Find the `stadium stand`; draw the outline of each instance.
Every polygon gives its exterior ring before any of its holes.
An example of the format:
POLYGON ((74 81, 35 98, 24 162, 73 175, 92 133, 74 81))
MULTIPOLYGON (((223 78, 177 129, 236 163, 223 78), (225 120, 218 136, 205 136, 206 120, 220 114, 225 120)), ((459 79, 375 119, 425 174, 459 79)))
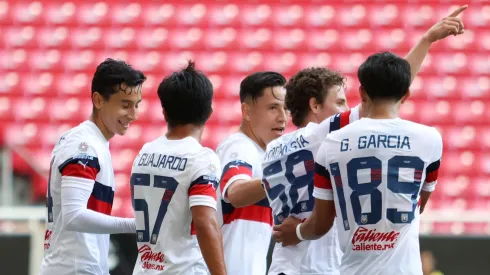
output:
POLYGON ((88 118, 91 111, 90 82, 96 65, 107 57, 122 58, 148 75, 138 121, 132 124, 126 136, 114 138, 111 144, 117 187, 113 210, 116 215, 133 216, 128 179, 133 159, 143 144, 163 133, 164 123, 156 92, 157 85, 164 75, 183 66, 188 58, 195 60, 198 67, 209 75, 215 87, 214 112, 204 135, 204 144, 214 149, 220 140, 237 129, 240 117, 238 94, 239 84, 245 74, 260 70, 275 70, 289 77, 298 70, 310 66, 324 66, 341 71, 347 76, 348 97, 351 108, 358 102, 356 72, 359 64, 374 51, 389 50, 403 56, 426 29, 457 4, 471 4, 464 16, 466 33, 458 38, 450 38, 435 44, 412 88, 412 98, 403 106, 402 117, 437 127, 443 135, 445 148, 439 186, 426 211, 441 210, 447 214, 435 222, 423 223, 422 231, 443 234, 480 234, 490 232, 490 223, 478 221, 478 213, 490 212, 490 40, 490 3, 483 1, 371 1, 365 4, 354 1, 324 3, 320 1, 205 1, 197 5, 188 1, 141 2, 105 1, 37 2, 20 0, 0 2, 0 145, 12 147, 15 151, 13 166, 16 173, 32 175, 32 202, 44 202, 51 149, 61 133, 88 118), (454 223, 453 214, 468 218, 454 223), (471 217, 461 213, 473 213, 471 217))

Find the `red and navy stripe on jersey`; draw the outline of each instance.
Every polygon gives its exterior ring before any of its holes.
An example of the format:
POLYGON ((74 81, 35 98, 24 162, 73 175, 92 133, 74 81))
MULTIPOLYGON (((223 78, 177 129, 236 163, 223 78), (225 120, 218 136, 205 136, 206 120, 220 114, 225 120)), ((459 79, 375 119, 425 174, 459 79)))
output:
POLYGON ((95 181, 93 188, 91 195, 87 203, 87 208, 94 211, 105 214, 110 215, 111 213, 114 196, 114 192, 111 186, 107 186, 95 180, 100 168, 98 158, 89 156, 82 156, 80 157, 70 158, 62 164, 58 168, 62 176, 76 177, 95 181))
POLYGON ((188 190, 188 194, 189 196, 198 195, 202 195, 209 196, 215 199, 216 201, 216 187, 217 189, 219 183, 217 178, 214 176, 210 176, 204 175, 191 182, 191 183, 188 190))
POLYGON ((329 132, 337 131, 338 130, 344 127, 349 124, 350 120, 351 109, 346 111, 338 114, 334 116, 332 120, 330 121, 330 125, 329 132))
POLYGON ((226 185, 232 177, 239 175, 247 175, 251 177, 252 177, 252 165, 251 165, 244 161, 239 160, 235 160, 230 162, 224 167, 222 174, 220 186, 220 190, 222 193, 226 185))
MULTIPOLYGON (((218 179, 214 176, 203 175, 196 179, 197 180, 192 181, 189 187, 188 192, 189 197, 197 195, 202 195, 212 197, 215 201, 216 199, 216 190, 218 187, 218 183, 219 185, 218 179)), ((191 235, 195 235, 196 233, 195 227, 193 221, 191 223, 191 235)))
MULTIPOLYGON (((237 219, 261 222, 272 225, 272 214, 268 199, 266 198, 252 205, 246 207, 238 208, 233 207, 231 203, 227 203, 222 199, 223 224, 229 224, 237 219)), ((251 165, 244 161, 239 160, 235 160, 230 162, 224 167, 220 187, 221 193, 231 178, 238 175, 247 175, 252 179, 252 165, 251 165)))
POLYGON ((317 163, 315 163, 314 184, 315 188, 328 189, 332 189, 332 185, 330 175, 327 169, 323 166, 317 163))
POLYGON ((431 183, 432 182, 436 181, 438 178, 438 173, 440 165, 440 160, 437 160, 429 165, 426 169, 426 177, 425 182, 431 183))

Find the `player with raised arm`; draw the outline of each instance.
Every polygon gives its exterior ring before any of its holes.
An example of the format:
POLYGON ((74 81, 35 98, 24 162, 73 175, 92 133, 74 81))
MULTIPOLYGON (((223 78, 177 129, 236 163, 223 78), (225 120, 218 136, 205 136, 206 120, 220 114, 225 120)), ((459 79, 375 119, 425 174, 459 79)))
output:
POLYGON ((143 73, 132 68, 122 61, 107 59, 98 66, 92 81, 92 96, 93 110, 90 119, 64 133, 56 144, 52 154, 47 191, 47 209, 45 251, 39 275, 59 274, 98 275, 109 275, 108 257, 109 249, 109 234, 120 233, 132 233, 135 229, 134 219, 110 216, 115 189, 114 175, 109 147, 109 141, 115 134, 124 135, 132 121, 137 118, 138 105, 141 100, 141 87, 146 78, 143 73))
POLYGON ((240 91, 240 97, 242 113, 242 121, 239 132, 233 134, 227 138, 218 146, 217 150, 223 169, 220 185, 220 192, 222 200, 223 223, 222 230, 227 270, 230 274, 237 275, 265 274, 267 266, 266 258, 271 240, 272 230, 272 217, 271 210, 262 187, 262 174, 261 163, 267 143, 281 135, 286 127, 287 119, 287 112, 284 106, 285 86, 286 80, 282 75, 274 72, 259 72, 248 76, 241 82, 240 91))
POLYGON ((205 124, 212 112, 213 87, 210 81, 203 73, 196 70, 190 61, 187 68, 164 78, 157 91, 163 108, 163 115, 168 125, 167 133, 153 141, 145 144, 134 161, 131 176, 131 186, 133 203, 136 219, 136 236, 139 252, 133 274, 176 274, 201 275, 205 274, 220 275, 226 274, 224 261, 222 237, 216 214, 217 203, 216 196, 220 173, 220 163, 218 157, 211 149, 201 146, 200 142, 205 124))
MULTIPOLYGON (((263 165, 264 183, 277 225, 290 215, 302 219, 310 215, 314 204, 313 193, 314 156, 318 150, 322 140, 330 131, 335 131, 364 116, 366 112, 362 103, 352 109, 326 119, 328 117, 347 108, 344 90, 344 79, 342 75, 324 68, 308 68, 299 72, 289 80, 286 86, 286 106, 290 110, 293 122, 298 129, 273 141, 268 144, 263 165)), ((341 253, 338 246, 337 231, 335 227, 318 241, 310 242, 304 242, 296 246, 284 247, 280 244, 275 246, 269 274, 338 274, 340 263, 341 253)), ((467 7, 460 7, 448 17, 443 19, 427 31, 424 36, 405 58, 411 64, 411 82, 416 75, 431 43, 444 38, 451 34, 463 34, 463 29, 454 29, 455 25, 462 25, 461 21, 455 17, 467 7)))
POLYGON ((442 138, 435 128, 400 119, 398 115, 400 106, 408 97, 411 80, 410 66, 407 61, 391 53, 384 52, 371 55, 359 68, 358 75, 361 85, 359 89, 367 116, 335 132, 330 133, 320 146, 316 157, 313 195, 316 199, 312 214, 302 224, 295 218, 289 218, 281 225, 275 226, 277 240, 285 245, 295 244, 300 240, 310 240, 317 239, 327 233, 336 218, 340 245, 343 255, 340 270, 340 274, 422 274, 419 243, 419 225, 420 213, 423 209, 436 185, 442 152, 442 138))

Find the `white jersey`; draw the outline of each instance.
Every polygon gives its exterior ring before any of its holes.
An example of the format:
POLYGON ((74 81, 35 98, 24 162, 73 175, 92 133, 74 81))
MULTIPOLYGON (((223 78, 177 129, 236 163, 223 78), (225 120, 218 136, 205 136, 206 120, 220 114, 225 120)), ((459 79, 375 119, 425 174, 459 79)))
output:
MULTIPOLYGON (((310 123, 305 127, 277 138, 268 144, 262 165, 263 171, 263 183, 272 209, 275 224, 281 224, 283 220, 289 216, 294 216, 305 220, 310 214, 314 206, 313 189, 313 180, 315 163, 314 158, 323 140, 331 131, 335 131, 359 119, 359 106, 326 119, 321 124, 310 123)), ((338 274, 342 255, 338 242, 337 230, 333 229, 319 240, 311 241, 304 241, 296 246, 283 247, 281 243, 275 245, 269 274, 276 275, 281 273, 288 274, 338 274)))
POLYGON ((217 156, 211 149, 202 147, 196 139, 189 137, 179 140, 170 140, 163 136, 144 145, 134 161, 131 176, 131 189, 136 221, 136 236, 139 252, 133 274, 171 274, 194 275, 209 274, 199 246, 192 221, 191 206, 207 206, 216 209, 216 189, 218 185, 220 164, 217 156))
POLYGON ((388 275, 395 274, 422 274, 419 241, 419 208, 418 203, 421 190, 431 192, 435 189, 442 152, 442 138, 435 128, 400 119, 374 119, 364 118, 330 134, 323 142, 316 157, 315 184, 313 196, 319 199, 335 201, 337 227, 339 232, 340 246, 344 254, 341 265, 341 275, 367 274, 388 275))
POLYGON ((228 274, 239 275, 262 274, 266 274, 267 254, 272 234, 272 214, 267 199, 265 199, 253 205, 241 208, 235 208, 230 204, 225 195, 227 189, 234 180, 244 180, 262 178, 261 160, 263 159, 264 151, 254 142, 242 133, 235 133, 222 142, 218 147, 217 150, 222 166, 222 177, 220 183, 220 193, 223 218, 223 224, 222 228, 225 259, 228 274))
POLYGON ((50 170, 47 191, 47 207, 46 230, 44 244, 44 257, 42 262, 40 274, 46 275, 57 274, 76 274, 80 275, 87 274, 105 275, 109 273, 108 261, 109 243, 110 234, 96 234, 67 231, 64 225, 67 221, 63 221, 61 199, 61 176, 68 176, 86 179, 95 181, 92 193, 87 205, 87 209, 110 215, 114 196, 114 175, 108 141, 94 123, 90 121, 85 121, 62 135, 52 153, 50 170))

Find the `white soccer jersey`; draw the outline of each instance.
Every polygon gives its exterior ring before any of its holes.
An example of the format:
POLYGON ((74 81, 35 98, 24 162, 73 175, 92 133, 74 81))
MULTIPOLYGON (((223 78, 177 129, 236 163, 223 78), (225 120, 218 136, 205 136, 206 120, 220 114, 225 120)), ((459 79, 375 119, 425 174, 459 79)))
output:
POLYGON ((216 209, 216 189, 218 185, 220 164, 217 155, 210 149, 201 146, 197 140, 192 137, 188 137, 181 140, 170 140, 163 136, 144 145, 133 163, 131 178, 131 189, 136 221, 136 236, 139 252, 133 274, 171 274, 194 275, 209 274, 208 270, 199 247, 192 221, 191 206, 207 206, 216 209))
POLYGON ((265 199, 253 205, 241 208, 234 208, 224 196, 227 189, 233 181, 242 179, 246 180, 254 178, 262 178, 261 161, 265 152, 258 145, 242 133, 235 133, 222 142, 218 147, 217 150, 222 166, 222 177, 220 183, 220 193, 223 218, 223 224, 222 228, 224 247, 225 261, 228 274, 239 275, 262 274, 266 274, 266 258, 272 234, 272 215, 267 199, 265 199))
POLYGON ((61 194, 61 176, 81 178, 95 181, 92 193, 86 208, 102 213, 110 215, 114 196, 114 175, 108 141, 94 123, 90 121, 86 121, 68 131, 61 136, 52 153, 51 165, 47 191, 47 214, 44 247, 45 251, 40 273, 44 275, 59 274, 76 274, 80 275, 87 274, 109 274, 108 260, 109 244, 109 234, 98 234, 82 233, 66 230, 62 215, 61 194))
POLYGON ((435 128, 400 119, 374 119, 364 118, 330 135, 323 141, 316 158, 314 198, 335 201, 337 227, 339 232, 340 246, 344 254, 341 265, 341 274, 378 274, 422 274, 419 244, 419 210, 418 203, 421 190, 432 192, 435 188, 442 151, 442 138, 435 128))
MULTIPOLYGON (((303 219, 307 218, 310 214, 314 204, 313 194, 314 158, 322 141, 331 131, 335 131, 359 119, 359 106, 326 119, 321 124, 310 123, 305 127, 277 138, 268 144, 262 165, 263 171, 263 182, 273 214, 275 224, 281 224, 284 219, 291 215, 303 219)), ((294 274, 338 274, 342 255, 339 248, 337 230, 333 229, 319 240, 302 242, 296 246, 283 247, 282 244, 275 244, 269 275, 275 275, 282 273, 287 275, 294 274)))

